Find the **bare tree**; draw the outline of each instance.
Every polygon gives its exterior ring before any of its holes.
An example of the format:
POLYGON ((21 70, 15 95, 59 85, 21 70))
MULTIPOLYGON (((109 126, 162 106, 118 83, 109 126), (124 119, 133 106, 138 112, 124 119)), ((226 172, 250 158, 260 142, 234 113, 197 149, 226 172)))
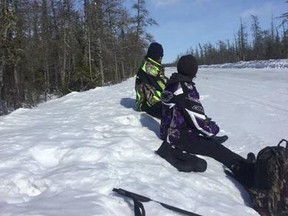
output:
POLYGON ((133 20, 135 24, 136 30, 136 38, 138 39, 144 36, 144 37, 148 35, 143 34, 145 33, 145 28, 150 25, 158 25, 158 24, 154 19, 149 16, 149 12, 146 8, 146 4, 145 0, 136 0, 132 8, 136 11, 136 15, 134 16, 133 20))
POLYGON ((252 20, 251 31, 252 29, 253 39, 253 54, 252 58, 256 60, 264 59, 265 57, 265 50, 263 38, 263 32, 259 24, 259 21, 257 16, 253 15, 251 15, 252 20))
POLYGON ((248 38, 246 30, 245 31, 246 27, 243 23, 241 18, 240 21, 240 25, 237 36, 236 42, 237 46, 236 45, 239 58, 239 60, 247 60, 248 50, 248 38))

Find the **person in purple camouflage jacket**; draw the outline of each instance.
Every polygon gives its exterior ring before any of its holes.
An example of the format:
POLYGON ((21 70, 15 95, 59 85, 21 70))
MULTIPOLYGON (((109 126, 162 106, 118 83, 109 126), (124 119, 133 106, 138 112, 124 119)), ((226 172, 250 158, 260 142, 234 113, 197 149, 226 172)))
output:
POLYGON ((253 165, 247 160, 222 145, 228 138, 226 135, 222 136, 216 136, 219 131, 219 126, 210 118, 205 114, 204 109, 199 99, 199 94, 193 81, 198 70, 198 64, 196 59, 191 55, 185 55, 180 58, 177 65, 177 69, 178 73, 173 73, 165 87, 161 97, 163 107, 160 130, 160 135, 163 142, 159 149, 155 152, 180 171, 188 172, 192 171, 199 172, 203 172, 207 169, 207 164, 205 160, 196 156, 196 154, 211 157, 220 162, 230 169, 233 173, 239 177, 253 171, 253 165))

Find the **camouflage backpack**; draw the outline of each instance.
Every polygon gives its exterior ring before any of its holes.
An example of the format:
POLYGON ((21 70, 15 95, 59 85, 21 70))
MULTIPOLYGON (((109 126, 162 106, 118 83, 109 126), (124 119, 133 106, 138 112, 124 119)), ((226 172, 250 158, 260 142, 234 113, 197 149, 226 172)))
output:
POLYGON ((266 147, 259 152, 256 159, 255 165, 254 186, 249 189, 254 209, 262 216, 288 216, 288 140, 282 139, 277 146, 270 146, 266 147), (286 142, 286 147, 282 147, 281 144, 282 142, 286 142))

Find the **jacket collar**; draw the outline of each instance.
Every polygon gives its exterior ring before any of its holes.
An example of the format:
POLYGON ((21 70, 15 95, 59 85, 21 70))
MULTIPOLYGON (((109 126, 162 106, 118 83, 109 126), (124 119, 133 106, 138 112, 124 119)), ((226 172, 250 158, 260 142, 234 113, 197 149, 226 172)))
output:
POLYGON ((149 61, 153 64, 160 67, 162 65, 160 63, 156 61, 149 57, 148 56, 147 61, 149 61))
POLYGON ((177 73, 173 73, 168 81, 167 85, 173 83, 182 82, 186 82, 190 83, 194 85, 194 81, 193 83, 192 80, 190 77, 177 73))

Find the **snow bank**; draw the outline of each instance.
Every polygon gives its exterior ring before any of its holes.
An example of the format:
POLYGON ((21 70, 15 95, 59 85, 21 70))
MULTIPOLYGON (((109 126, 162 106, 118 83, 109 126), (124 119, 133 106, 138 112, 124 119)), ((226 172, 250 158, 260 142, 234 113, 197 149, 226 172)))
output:
POLYGON ((200 68, 288 68, 288 59, 271 59, 269 60, 262 60, 246 61, 242 61, 235 63, 216 64, 208 65, 201 65, 200 68))

